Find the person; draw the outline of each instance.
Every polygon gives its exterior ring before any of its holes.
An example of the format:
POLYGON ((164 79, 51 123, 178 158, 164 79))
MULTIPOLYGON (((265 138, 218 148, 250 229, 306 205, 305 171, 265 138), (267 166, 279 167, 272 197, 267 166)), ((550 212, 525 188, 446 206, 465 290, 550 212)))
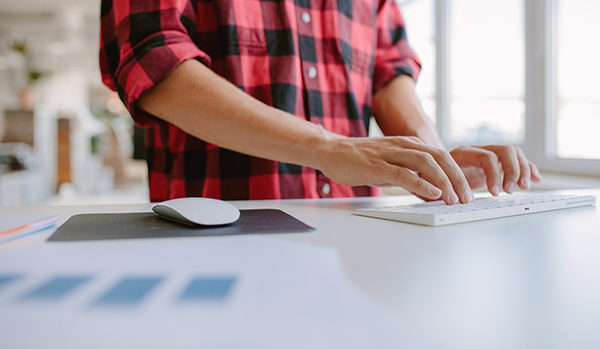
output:
POLYGON ((502 190, 511 194, 517 186, 525 190, 542 179, 536 166, 527 160, 520 148, 509 145, 464 146, 447 152, 413 90, 422 64, 408 44, 402 15, 395 0, 292 0, 272 1, 250 0, 214 0, 210 1, 168 0, 152 1, 102 0, 100 62, 104 84, 116 90, 136 122, 147 128, 149 180, 151 202, 187 196, 200 196, 228 200, 344 197, 379 195, 382 186, 401 186, 424 200, 444 200, 447 204, 466 203, 473 199, 473 189, 485 187, 495 196, 502 190), (386 137, 367 138, 371 115, 386 137))

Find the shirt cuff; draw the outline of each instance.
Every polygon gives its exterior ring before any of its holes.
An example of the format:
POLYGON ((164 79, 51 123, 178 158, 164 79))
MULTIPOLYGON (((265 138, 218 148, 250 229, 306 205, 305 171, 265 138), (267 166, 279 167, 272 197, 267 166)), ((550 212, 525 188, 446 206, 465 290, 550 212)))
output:
POLYGON ((373 75, 373 95, 395 78, 402 75, 407 75, 412 77, 415 82, 417 81, 421 68, 420 63, 410 58, 383 63, 375 67, 373 75))
POLYGON ((150 114, 135 107, 135 103, 141 94, 162 81, 180 64, 189 59, 196 59, 209 67, 211 63, 211 58, 194 44, 189 37, 179 32, 172 31, 158 33, 148 38, 129 50, 118 69, 116 76, 116 87, 121 99, 137 124, 141 126, 150 126, 158 124, 158 119, 150 114))

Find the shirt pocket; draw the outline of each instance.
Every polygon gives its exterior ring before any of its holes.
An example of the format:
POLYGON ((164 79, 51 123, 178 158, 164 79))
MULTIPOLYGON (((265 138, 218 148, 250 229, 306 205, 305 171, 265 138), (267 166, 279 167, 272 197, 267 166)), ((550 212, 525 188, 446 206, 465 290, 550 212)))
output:
POLYGON ((219 39, 221 43, 227 46, 254 47, 266 47, 266 38, 264 28, 264 22, 261 7, 261 1, 257 0, 222 0, 220 1, 214 1, 216 19, 217 19, 219 39))
POLYGON ((349 70, 355 73, 362 75, 371 75, 374 67, 374 62, 375 56, 371 53, 369 53, 350 47, 342 50, 342 57, 345 64, 349 70))
POLYGON ((249 28, 230 26, 225 26, 220 28, 219 36, 223 46, 225 56, 267 56, 267 41, 263 30, 260 30, 249 28))

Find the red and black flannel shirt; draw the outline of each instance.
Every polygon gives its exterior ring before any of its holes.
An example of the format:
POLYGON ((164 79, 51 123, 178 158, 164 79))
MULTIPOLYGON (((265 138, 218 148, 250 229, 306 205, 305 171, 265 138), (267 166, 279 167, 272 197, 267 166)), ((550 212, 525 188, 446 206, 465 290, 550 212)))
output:
POLYGON ((188 196, 199 196, 231 200, 369 196, 380 194, 377 188, 343 186, 332 181, 315 169, 253 157, 217 147, 189 135, 180 129, 136 108, 135 102, 143 92, 161 81, 184 60, 196 59, 256 99, 341 135, 352 137, 367 137, 373 94, 396 76, 406 74, 416 79, 420 69, 420 62, 407 43, 403 19, 395 0, 103 0, 101 10, 100 64, 104 83, 118 93, 136 122, 147 128, 147 137, 150 195, 152 202, 188 196))

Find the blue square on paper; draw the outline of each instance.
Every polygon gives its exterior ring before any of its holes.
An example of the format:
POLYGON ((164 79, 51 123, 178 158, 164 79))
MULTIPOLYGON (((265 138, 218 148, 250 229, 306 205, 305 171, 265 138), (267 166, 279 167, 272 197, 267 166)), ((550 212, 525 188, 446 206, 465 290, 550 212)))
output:
POLYGON ((218 301, 226 299, 230 293, 235 282, 235 278, 229 277, 225 277, 221 278, 194 278, 185 290, 180 297, 180 300, 185 301, 195 301, 216 300, 218 301))
POLYGON ((20 276, 16 275, 0 275, 0 289, 14 281, 20 279, 20 276))
POLYGON ((153 277, 149 278, 125 278, 120 281, 97 301, 96 305, 106 305, 127 306, 136 305, 145 299, 149 294, 163 279, 159 277, 153 277))
POLYGON ((92 278, 87 276, 85 277, 56 277, 34 289, 23 297, 24 300, 59 300, 68 296, 78 288, 92 278))

